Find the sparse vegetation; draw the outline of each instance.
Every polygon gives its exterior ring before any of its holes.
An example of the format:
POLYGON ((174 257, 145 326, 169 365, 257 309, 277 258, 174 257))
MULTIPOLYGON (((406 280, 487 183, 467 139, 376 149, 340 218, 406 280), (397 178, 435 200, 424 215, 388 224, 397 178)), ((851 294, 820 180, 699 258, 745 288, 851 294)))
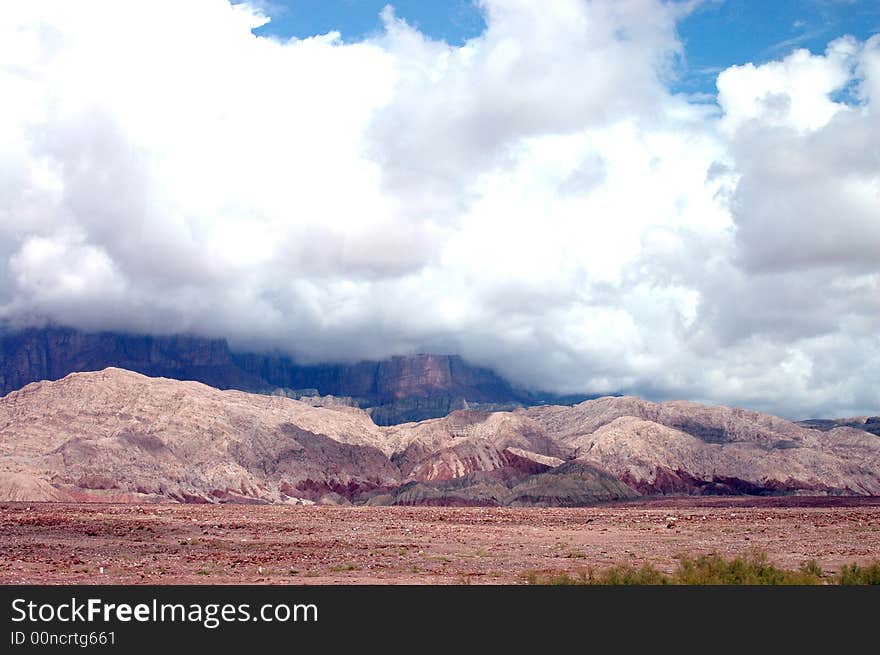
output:
POLYGON ((880 561, 876 561, 870 565, 862 567, 856 564, 852 564, 843 566, 837 575, 836 580, 838 584, 845 585, 880 585, 880 561))
POLYGON ((627 564, 607 568, 597 576, 594 575, 592 584, 611 585, 661 585, 670 584, 670 580, 650 564, 645 564, 639 567, 627 564))
POLYGON ((769 562, 766 554, 760 551, 754 551, 745 556, 727 559, 718 554, 703 555, 695 557, 680 556, 677 568, 671 575, 663 573, 650 564, 644 564, 638 567, 628 564, 613 566, 600 571, 588 569, 575 574, 563 573, 543 575, 534 571, 525 573, 523 577, 528 584, 537 585, 817 585, 821 584, 862 585, 880 584, 880 560, 864 567, 854 564, 844 565, 836 575, 826 575, 815 560, 806 561, 796 570, 781 569, 769 562))
POLYGON ((813 562, 804 564, 796 571, 780 569, 769 562, 765 553, 755 551, 746 556, 726 560, 717 554, 700 556, 696 558, 684 557, 680 558, 678 568, 673 577, 678 584, 693 585, 808 585, 822 583, 821 570, 817 573, 818 566, 813 562))
POLYGON ((811 575, 820 578, 824 575, 824 572, 815 560, 809 560, 806 562, 802 563, 799 570, 802 574, 807 575, 811 575))
POLYGON ((535 572, 526 573, 526 579, 529 584, 552 585, 658 585, 671 584, 670 579, 648 563, 638 568, 629 564, 614 566, 599 572, 589 569, 581 571, 575 576, 565 573, 556 574, 543 578, 535 572))
POLYGON ((336 572, 340 572, 357 570, 357 566, 353 564, 348 563, 343 565, 335 566, 331 568, 331 571, 336 572))

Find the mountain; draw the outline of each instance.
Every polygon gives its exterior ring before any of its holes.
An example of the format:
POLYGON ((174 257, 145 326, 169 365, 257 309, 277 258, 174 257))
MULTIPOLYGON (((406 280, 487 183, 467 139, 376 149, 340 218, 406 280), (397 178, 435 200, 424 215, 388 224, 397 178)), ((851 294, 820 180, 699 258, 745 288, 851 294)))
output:
POLYGON ((353 364, 299 365, 289 357, 279 354, 233 353, 225 340, 185 335, 159 336, 119 334, 110 332, 88 333, 61 327, 47 327, 0 333, 0 397, 34 381, 59 379, 72 372, 98 371, 108 367, 117 367, 156 377, 198 381, 220 389, 232 389, 260 393, 273 393, 298 398, 333 396, 332 404, 348 404, 368 409, 375 423, 388 425, 443 416, 454 410, 470 408, 498 410, 557 400, 552 394, 536 394, 517 389, 490 370, 472 366, 456 355, 431 355, 399 356, 383 361, 365 361, 353 364))
POLYGON ((562 444, 575 449, 577 459, 597 464, 642 493, 802 493, 880 495, 880 437, 863 430, 840 426, 822 433, 774 416, 743 409, 681 401, 654 403, 634 397, 608 397, 585 402, 572 407, 533 407, 520 412, 557 437, 562 444))
POLYGON ((231 499, 281 501, 298 484, 312 496, 397 485, 398 472, 381 448, 385 436, 363 411, 350 408, 318 408, 285 398, 218 390, 200 383, 174 381, 111 368, 97 373, 74 373, 59 381, 33 383, 0 399, 0 454, 6 470, 24 474, 42 471, 39 477, 74 496, 105 490, 192 502, 231 499))
POLYGON ((59 380, 32 383, 0 399, 0 499, 213 502, 308 502, 390 504, 522 505, 570 506, 664 494, 805 494, 880 495, 880 437, 860 429, 841 427, 822 432, 757 412, 683 402, 651 403, 635 397, 605 397, 569 407, 547 406, 504 412, 457 410, 442 418, 378 427, 364 410, 344 406, 317 407, 291 398, 218 389, 196 382, 149 377, 115 367, 96 372, 74 373, 59 380))

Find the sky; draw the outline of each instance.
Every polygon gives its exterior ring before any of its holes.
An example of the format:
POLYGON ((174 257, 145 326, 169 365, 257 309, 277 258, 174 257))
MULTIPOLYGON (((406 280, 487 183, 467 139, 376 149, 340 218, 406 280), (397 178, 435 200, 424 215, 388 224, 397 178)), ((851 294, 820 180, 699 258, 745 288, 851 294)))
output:
POLYGON ((810 0, 791 2, 616 0, 500 0, 380 3, 369 0, 292 1, 151 0, 5 3, 0 16, 0 320, 7 329, 51 323, 86 329, 225 337, 235 349, 277 349, 305 362, 348 361, 419 352, 456 353, 525 387, 565 393, 634 393, 656 401, 680 398, 755 408, 791 418, 880 414, 880 6, 876 1, 810 0))
MULTIPOLYGON (((707 0, 698 3, 677 24, 678 35, 684 48, 683 57, 671 86, 676 91, 697 94, 715 94, 715 76, 724 69, 735 64, 764 63, 797 48, 806 48, 820 55, 830 40, 846 33, 863 40, 880 31, 880 2, 837 0, 707 0)), ((384 0, 269 0, 257 4, 273 19, 255 30, 255 34, 285 39, 300 38, 336 31, 344 41, 351 42, 375 36, 383 30, 381 11, 388 2, 384 0)), ((478 3, 470 0, 403 0, 392 3, 396 14, 427 36, 459 46, 480 35, 486 28, 484 13, 478 3)))

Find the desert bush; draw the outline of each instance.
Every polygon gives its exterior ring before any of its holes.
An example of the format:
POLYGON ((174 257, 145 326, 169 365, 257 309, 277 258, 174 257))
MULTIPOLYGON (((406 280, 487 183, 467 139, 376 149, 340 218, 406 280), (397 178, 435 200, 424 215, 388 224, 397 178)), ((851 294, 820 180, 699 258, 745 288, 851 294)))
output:
POLYGON ((645 564, 639 567, 635 567, 629 564, 625 564, 606 569, 597 575, 593 576, 593 584, 610 585, 664 585, 672 583, 668 577, 649 564, 645 564))
POLYGON ((844 565, 837 574, 835 581, 841 585, 876 585, 880 584, 880 560, 863 567, 856 564, 844 565))
POLYGON ((681 557, 674 576, 676 583, 687 585, 795 585, 818 584, 821 580, 821 573, 817 575, 813 566, 805 565, 796 571, 780 569, 769 562, 765 553, 758 551, 754 551, 745 556, 727 560, 717 554, 703 555, 695 558, 681 557))
POLYGON ((717 553, 697 556, 680 556, 676 571, 670 575, 664 574, 648 563, 638 567, 628 564, 613 566, 597 572, 591 568, 576 574, 564 573, 541 575, 536 572, 529 572, 524 575, 526 582, 533 585, 776 585, 815 585, 820 584, 865 585, 880 584, 880 561, 864 566, 853 564, 843 566, 835 576, 826 576, 816 560, 808 560, 795 570, 782 569, 769 562, 766 554, 760 551, 753 551, 745 556, 726 559, 717 553))
POLYGON ((537 572, 528 572, 524 577, 529 584, 536 585, 663 585, 671 583, 670 579, 651 565, 647 564, 637 567, 627 564, 607 568, 598 573, 591 569, 572 575, 568 573, 560 573, 541 577, 537 572))

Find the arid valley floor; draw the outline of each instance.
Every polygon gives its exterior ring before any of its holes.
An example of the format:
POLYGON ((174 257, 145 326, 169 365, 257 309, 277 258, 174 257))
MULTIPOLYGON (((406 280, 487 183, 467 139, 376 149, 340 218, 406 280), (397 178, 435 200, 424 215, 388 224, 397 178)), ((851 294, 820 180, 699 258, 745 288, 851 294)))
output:
POLYGON ((713 552, 732 557, 760 548, 776 564, 791 569, 812 558, 828 573, 844 564, 873 562, 880 553, 880 498, 788 498, 679 498, 572 509, 553 508, 343 507, 156 504, 150 505, 26 503, 0 503, 0 584, 521 584, 529 573, 573 573, 623 563, 650 563, 664 571, 672 571, 678 554, 697 555, 713 552))

